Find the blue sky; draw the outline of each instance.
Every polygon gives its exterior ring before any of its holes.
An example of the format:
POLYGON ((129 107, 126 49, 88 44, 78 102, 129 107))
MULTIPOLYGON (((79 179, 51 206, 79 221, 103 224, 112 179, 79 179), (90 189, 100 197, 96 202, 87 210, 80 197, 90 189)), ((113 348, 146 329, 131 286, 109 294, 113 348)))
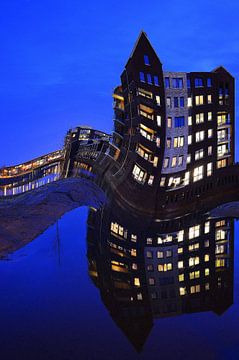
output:
POLYGON ((87 124, 105 131, 112 131, 112 90, 119 82, 119 77, 140 30, 144 29, 163 63, 164 70, 187 71, 209 71, 222 63, 237 79, 239 74, 239 0, 224 1, 204 0, 195 2, 186 0, 118 1, 89 1, 84 3, 78 0, 0 0, 0 42, 1 46, 0 59, 0 166, 18 163, 62 147, 65 132, 70 128, 82 124, 87 124))

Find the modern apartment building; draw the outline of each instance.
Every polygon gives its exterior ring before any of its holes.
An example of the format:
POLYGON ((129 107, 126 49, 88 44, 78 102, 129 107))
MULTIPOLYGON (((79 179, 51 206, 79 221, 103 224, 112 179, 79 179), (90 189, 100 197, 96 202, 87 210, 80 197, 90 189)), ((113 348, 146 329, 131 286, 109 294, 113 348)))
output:
POLYGON ((144 189, 155 195, 160 191, 173 191, 204 180, 218 174, 222 168, 230 167, 234 162, 234 125, 235 121, 234 106, 234 77, 222 66, 208 72, 173 72, 163 71, 161 61, 143 31, 139 37, 121 76, 121 85, 116 88, 113 95, 114 101, 114 127, 113 140, 107 154, 114 159, 114 167, 113 176, 118 178, 117 183, 122 183, 127 179, 130 188, 140 191, 144 189))

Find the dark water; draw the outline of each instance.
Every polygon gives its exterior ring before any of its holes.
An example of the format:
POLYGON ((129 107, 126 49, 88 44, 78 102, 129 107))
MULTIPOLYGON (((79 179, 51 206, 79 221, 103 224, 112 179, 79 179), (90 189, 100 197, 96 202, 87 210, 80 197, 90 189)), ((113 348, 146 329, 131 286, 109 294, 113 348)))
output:
POLYGON ((233 304, 220 316, 211 311, 206 311, 176 316, 166 316, 154 320, 151 330, 145 341, 142 352, 138 353, 127 337, 115 323, 102 301, 99 289, 94 284, 88 274, 87 251, 86 241, 88 208, 79 208, 67 214, 31 243, 16 252, 7 259, 0 262, 0 309, 0 358, 6 360, 89 359, 225 359, 239 359, 239 295, 238 256, 239 246, 238 241, 239 225, 235 222, 234 285, 233 304))

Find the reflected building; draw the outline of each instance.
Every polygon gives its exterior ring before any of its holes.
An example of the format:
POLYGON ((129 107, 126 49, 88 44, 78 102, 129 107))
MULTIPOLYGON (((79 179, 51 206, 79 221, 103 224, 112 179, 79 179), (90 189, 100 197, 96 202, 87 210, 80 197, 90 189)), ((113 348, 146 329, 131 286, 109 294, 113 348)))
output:
POLYGON ((233 303, 233 286, 234 224, 233 219, 219 218, 211 218, 206 214, 200 213, 188 215, 168 221, 154 222, 135 217, 112 202, 101 211, 90 210, 88 221, 88 233, 87 238, 89 269, 89 273, 96 286, 99 288, 102 300, 109 311, 113 319, 125 334, 137 350, 140 351, 153 325, 154 319, 195 312, 212 311, 219 315, 225 312, 233 303))

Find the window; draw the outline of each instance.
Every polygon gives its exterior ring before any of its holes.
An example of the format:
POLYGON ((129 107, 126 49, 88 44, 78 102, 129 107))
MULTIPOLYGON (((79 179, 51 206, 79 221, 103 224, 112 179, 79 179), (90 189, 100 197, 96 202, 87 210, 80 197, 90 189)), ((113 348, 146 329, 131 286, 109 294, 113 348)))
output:
POLYGON ((207 176, 211 176, 212 174, 212 163, 208 163, 207 166, 207 176))
POLYGON ((208 129, 208 138, 212 138, 213 136, 213 129, 208 129))
POLYGON ((207 234, 210 232, 210 221, 207 221, 204 226, 204 233, 207 234))
POLYGON ((200 263, 200 259, 199 256, 195 256, 197 257, 190 257, 189 260, 189 267, 191 267, 199 264, 200 263))
POLYGON ((196 114, 196 124, 203 123, 204 121, 204 113, 200 113, 196 114))
POLYGON ((200 285, 195 285, 190 287, 190 293, 192 294, 201 292, 200 291, 200 285))
POLYGON ((170 88, 170 81, 169 77, 166 77, 165 80, 165 86, 166 88, 170 88))
POLYGON ((183 88, 183 78, 173 78, 172 81, 173 84, 173 88, 183 88))
POLYGON ((198 270, 199 271, 194 271, 189 273, 189 277, 191 281, 192 280, 200 277, 200 271, 198 270))
POLYGON ((149 59, 148 55, 144 55, 144 64, 146 65, 150 65, 149 59))
POLYGON ((172 117, 168 117, 167 120, 167 127, 170 128, 172 127, 172 117))
POLYGON ((181 127, 185 126, 185 120, 184 116, 179 116, 181 117, 175 117, 174 122, 175 127, 181 127))
POLYGON ((210 272, 209 268, 205 268, 205 276, 209 276, 210 272))
POLYGON ((191 83, 190 78, 187 77, 187 88, 191 88, 191 83))
POLYGON ((222 168, 227 166, 227 160, 225 159, 221 160, 220 159, 217 163, 217 168, 222 168))
POLYGON ((164 159, 164 166, 162 167, 167 168, 169 167, 169 158, 168 157, 164 159))
POLYGON ((154 177, 153 175, 150 175, 148 181, 148 185, 153 185, 154 177))
POLYGON ((156 95, 156 102, 159 107, 161 104, 161 100, 160 96, 156 95))
POLYGON ((184 181, 184 185, 188 185, 190 180, 190 172, 186 172, 185 175, 184 181))
POLYGON ((184 266, 184 265, 183 261, 178 261, 178 269, 182 269, 184 266))
POLYGON ((191 145, 192 143, 192 135, 189 135, 188 138, 188 145, 191 145))
POLYGON ((211 104, 212 102, 212 95, 207 95, 207 100, 208 104, 211 104))
POLYGON ((163 251, 157 251, 157 258, 160 259, 164 257, 163 255, 163 251))
POLYGON ((167 148, 171 148, 171 138, 167 138, 166 142, 166 146, 167 148))
POLYGON ((150 286, 154 286, 155 284, 155 279, 153 278, 149 278, 148 281, 150 286))
POLYGON ((203 79, 201 78, 195 78, 194 84, 195 82, 195 87, 203 87, 203 79))
POLYGON ((207 78, 207 87, 212 87, 212 79, 211 78, 207 78))
POLYGON ((178 157, 178 166, 182 166, 183 164, 183 156, 182 155, 178 157))
POLYGON ((186 295, 187 291, 186 293, 186 287, 181 287, 180 286, 179 291, 180 296, 182 296, 186 295))
POLYGON ((178 277, 179 282, 185 281, 184 280, 184 274, 180 274, 178 277))
POLYGON ((196 167, 193 172, 193 181, 195 182, 200 180, 203 179, 203 166, 198 166, 200 167, 196 167))
POLYGON ((149 258, 153 258, 153 252, 151 251, 147 251, 146 253, 146 257, 149 258))
POLYGON ((132 174, 135 180, 143 184, 144 184, 145 180, 147 176, 147 172, 142 169, 136 164, 135 164, 133 169, 132 174))
POLYGON ((221 157, 228 154, 229 152, 227 144, 222 144, 224 145, 219 145, 217 148, 217 153, 218 157, 221 157))
POLYGON ((178 255, 179 254, 183 253, 183 247, 179 247, 177 253, 178 251, 178 255))
POLYGON ((138 287, 140 286, 140 279, 138 278, 134 278, 134 285, 138 287))
POLYGON ((203 95, 197 95, 199 96, 195 96, 195 101, 196 105, 203 105, 204 103, 204 99, 203 95))
POLYGON ((157 115, 157 124, 160 128, 161 124, 161 116, 159 115, 157 115))
POLYGON ((168 257, 172 257, 172 250, 166 250, 166 255, 167 259, 168 257))
POLYGON ((159 81, 158 76, 154 76, 154 84, 155 86, 159 86, 159 81))
POLYGON ((194 251, 199 249, 199 243, 194 243, 196 244, 192 244, 188 246, 188 250, 190 251, 194 251))
POLYGON ((145 76, 143 72, 140 72, 140 80, 141 82, 145 82, 145 76))
POLYGON ((178 97, 174 97, 174 107, 177 108, 178 108, 179 104, 178 103, 178 97))
POLYGON ((204 261, 207 262, 208 262, 210 258, 209 254, 205 254, 204 257, 204 261))
POLYGON ((147 74, 147 82, 150 84, 152 84, 152 78, 151 74, 147 74))
POLYGON ((174 167, 177 165, 177 158, 175 155, 172 159, 172 163, 171 166, 174 167))
POLYGON ((148 264, 147 267, 147 271, 154 271, 154 267, 153 264, 148 264))
POLYGON ((202 149, 198 150, 195 152, 195 160, 198 160, 203 158, 204 156, 204 150, 202 149))
POLYGON ((212 146, 209 146, 208 149, 208 156, 211 156, 212 154, 212 146))
POLYGON ((172 263, 166 263, 164 264, 159 264, 158 267, 158 271, 160 272, 164 272, 171 271, 173 268, 172 263))
POLYGON ((159 147, 160 147, 160 138, 158 136, 156 139, 156 146, 159 147))
POLYGON ((187 157, 187 164, 190 164, 191 162, 191 154, 188 154, 187 157))
POLYGON ((208 121, 212 121, 212 112, 208 112, 208 121))
POLYGON ((166 103, 167 107, 170 107, 171 109, 171 97, 167 97, 166 99, 166 103))
POLYGON ((160 181, 160 187, 164 187, 165 185, 166 178, 164 177, 162 177, 160 181))
POLYGON ((187 101, 187 105, 188 107, 192 107, 192 98, 190 97, 188 97, 187 101))
POLYGON ((184 107, 184 97, 180 97, 180 106, 181 108, 184 107))
POLYGON ((184 145, 184 136, 179 136, 181 137, 174 137, 174 148, 176 148, 183 147, 184 145))
POLYGON ((199 236, 200 234, 200 225, 196 225, 189 228, 189 238, 190 240, 195 238, 199 236))
POLYGON ((196 132, 196 139, 195 137, 196 142, 199 142, 204 140, 204 138, 205 132, 203 131, 198 131, 200 132, 196 132))

